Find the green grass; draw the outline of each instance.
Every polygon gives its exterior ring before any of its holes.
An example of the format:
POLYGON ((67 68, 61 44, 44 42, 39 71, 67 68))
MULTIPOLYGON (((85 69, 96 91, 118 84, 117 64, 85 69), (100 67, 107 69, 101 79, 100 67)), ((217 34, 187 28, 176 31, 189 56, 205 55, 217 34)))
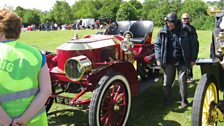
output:
MULTIPOLYGON (((172 91, 173 91, 173 96, 172 98, 174 102, 172 106, 168 107, 163 105, 162 81, 159 81, 158 83, 143 92, 137 97, 133 97, 131 111, 127 124, 127 126, 158 126, 156 125, 163 126, 187 126, 191 125, 191 119, 192 107, 190 106, 187 110, 183 110, 179 109, 180 102, 179 87, 177 81, 176 81, 172 91)), ((37 47, 44 50, 56 50, 57 46, 63 43, 72 38, 74 32, 79 33, 82 37, 86 34, 93 34, 97 32, 97 30, 81 30, 79 31, 56 31, 46 32, 42 31, 28 32, 22 32, 20 40, 23 42, 37 47)), ((81 109, 57 104, 53 104, 48 117, 49 122, 50 126, 61 125, 68 126, 72 125, 79 126, 88 126, 88 110, 81 110, 81 109)), ((197 31, 199 37, 200 49, 199 54, 199 58, 209 58, 209 47, 211 39, 212 31, 197 31)), ((188 93, 189 97, 188 99, 192 106, 192 101, 194 96, 194 92, 198 82, 201 76, 199 67, 195 65, 194 69, 194 79, 196 80, 188 85, 188 93)), ((153 35, 153 42, 158 32, 159 28, 155 28, 153 35)))
POLYGON ((68 30, 63 31, 59 30, 61 31, 40 31, 26 32, 22 32, 22 33, 19 40, 30 45, 35 46, 40 49, 47 50, 56 50, 57 47, 63 43, 64 43, 71 39, 74 35, 75 34, 77 33, 81 36, 79 37, 83 37, 85 35, 94 34, 99 30, 78 30, 80 31, 68 30))

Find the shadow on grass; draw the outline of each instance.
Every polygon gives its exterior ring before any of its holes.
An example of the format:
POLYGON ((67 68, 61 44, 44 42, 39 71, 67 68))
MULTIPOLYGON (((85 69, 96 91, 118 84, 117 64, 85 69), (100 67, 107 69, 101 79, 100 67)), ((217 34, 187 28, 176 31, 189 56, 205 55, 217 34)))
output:
MULTIPOLYGON (((126 126, 189 126, 191 122, 191 108, 195 90, 199 80, 196 80, 191 83, 188 83, 188 100, 190 104, 190 106, 185 110, 179 109, 180 105, 180 101, 179 86, 178 82, 176 80, 172 90, 172 99, 173 101, 171 106, 165 106, 163 102, 162 80, 159 81, 159 82, 147 89, 136 97, 132 97, 132 100, 131 109, 128 121, 126 126)), ((48 116, 49 126, 84 126, 88 126, 88 111, 86 110, 82 110, 74 108, 68 108, 65 106, 58 106, 61 108, 53 108, 48 114, 48 116)))
POLYGON ((192 83, 188 83, 188 101, 190 102, 190 106, 186 109, 180 109, 180 102, 179 85, 177 81, 176 80, 174 86, 172 89, 172 101, 173 101, 171 106, 166 106, 163 101, 163 100, 162 80, 143 92, 138 96, 133 98, 132 100, 132 104, 131 111, 128 122, 127 121, 127 126, 137 126, 135 125, 144 126, 179 126, 190 125, 191 110, 192 104, 192 100, 194 96, 194 93, 198 83, 198 80, 194 80, 192 83), (188 118, 189 119, 183 118, 186 114, 188 118), (187 124, 184 123, 187 122, 187 124))
POLYGON ((80 126, 88 126, 88 112, 84 112, 80 110, 72 109, 65 109, 61 110, 58 110, 48 113, 48 120, 49 126, 63 126, 61 125, 68 126, 73 126, 71 125, 80 126))

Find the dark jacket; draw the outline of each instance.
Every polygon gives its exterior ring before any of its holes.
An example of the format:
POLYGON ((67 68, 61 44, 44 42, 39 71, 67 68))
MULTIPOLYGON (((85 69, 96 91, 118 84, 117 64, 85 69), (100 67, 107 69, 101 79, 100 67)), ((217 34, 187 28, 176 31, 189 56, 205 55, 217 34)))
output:
POLYGON ((196 35, 197 38, 198 36, 196 32, 196 29, 194 28, 195 27, 189 24, 183 24, 183 28, 187 30, 188 31, 190 36, 194 35, 192 36, 196 35))
MULTIPOLYGON (((189 31, 189 27, 184 27, 182 23, 179 22, 178 27, 177 27, 179 31, 179 40, 182 51, 182 56, 183 54, 184 61, 188 68, 189 66, 190 68, 190 63, 196 61, 199 49, 199 43, 197 38, 197 34, 193 34, 192 31, 189 31)), ((154 44, 155 46, 155 52, 156 60, 161 62, 161 65, 164 66, 166 65, 167 61, 167 43, 169 39, 168 40, 168 35, 169 29, 166 27, 159 31, 159 32, 156 39, 154 44)))

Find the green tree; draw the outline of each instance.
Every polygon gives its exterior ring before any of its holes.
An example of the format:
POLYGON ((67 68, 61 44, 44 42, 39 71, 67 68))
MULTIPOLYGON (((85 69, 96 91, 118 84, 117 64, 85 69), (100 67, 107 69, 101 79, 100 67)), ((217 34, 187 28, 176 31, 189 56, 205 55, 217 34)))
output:
POLYGON ((179 16, 183 15, 181 14, 185 12, 189 13, 192 19, 195 19, 199 16, 203 15, 207 15, 207 10, 208 6, 201 0, 185 0, 182 4, 181 9, 179 13, 179 16))
POLYGON ((43 12, 39 15, 41 15, 41 23, 45 23, 51 21, 56 22, 54 18, 54 16, 53 11, 48 11, 50 12, 44 11, 46 12, 43 12))
POLYGON ((103 7, 103 0, 96 0, 94 1, 95 7, 98 11, 99 10, 103 7))
POLYGON ((39 11, 36 10, 26 9, 23 14, 23 18, 22 16, 23 21, 22 19, 24 25, 27 26, 27 25, 36 24, 40 24, 40 18, 39 11))
POLYGON ((75 19, 86 18, 97 18, 99 16, 98 11, 97 9, 101 7, 101 5, 102 7, 101 2, 97 1, 95 2, 92 0, 79 0, 81 1, 77 1, 72 7, 72 9, 73 15, 75 19))
POLYGON ((221 8, 219 9, 224 9, 224 0, 220 0, 218 6, 217 7, 221 8))
POLYGON ((142 10, 143 6, 139 1, 135 0, 130 0, 129 3, 135 7, 136 11, 137 19, 143 18, 142 17, 142 10))
POLYGON ((56 22, 60 24, 64 24, 64 23, 68 24, 72 22, 73 21, 73 17, 71 9, 68 3, 64 1, 56 1, 56 3, 54 4, 52 12, 53 12, 53 16, 56 22))
MULTIPOLYGON (((208 29, 211 28, 209 25, 214 23, 209 21, 211 21, 213 17, 209 17, 207 13, 207 9, 208 7, 205 2, 204 2, 201 0, 185 0, 182 4, 181 10, 180 10, 178 14, 180 18, 183 12, 184 14, 185 12, 189 13, 191 21, 191 24, 195 26, 196 29, 206 29, 206 26, 208 29)), ((214 26, 213 24, 212 26, 214 26)))
POLYGON ((103 19, 106 17, 112 18, 112 19, 116 20, 116 14, 118 10, 120 5, 122 2, 122 0, 102 0, 103 5, 101 9, 99 10, 100 18, 103 19))
POLYGON ((142 9, 143 6, 142 5, 139 1, 135 0, 131 0, 128 2, 136 8, 136 10, 141 9, 142 9))
POLYGON ((136 11, 137 12, 135 7, 132 5, 130 4, 132 3, 127 2, 123 2, 120 6, 120 7, 116 15, 117 18, 115 19, 120 20, 137 20, 137 15, 136 11))
POLYGON ((161 1, 153 0, 145 0, 144 4, 143 5, 143 18, 153 20, 155 25, 157 26, 161 26, 164 25, 164 19, 167 14, 173 11, 176 12, 178 12, 180 8, 181 4, 181 1, 179 0, 159 0, 161 1))
POLYGON ((18 5, 14 11, 16 14, 22 18, 24 15, 25 9, 19 6, 18 5))

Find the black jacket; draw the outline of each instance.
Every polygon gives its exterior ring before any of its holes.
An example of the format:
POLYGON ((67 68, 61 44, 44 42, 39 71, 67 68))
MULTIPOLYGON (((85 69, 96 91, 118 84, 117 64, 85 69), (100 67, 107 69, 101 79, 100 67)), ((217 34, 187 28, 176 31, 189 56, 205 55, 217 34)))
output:
MULTIPOLYGON (((189 30, 189 27, 185 27, 180 21, 179 23, 177 26, 177 27, 179 31, 179 43, 181 47, 182 53, 184 60, 184 61, 188 68, 189 66, 190 68, 190 63, 196 61, 199 49, 199 43, 197 38, 197 34, 194 34, 192 33, 193 29, 189 30)), ((169 30, 168 27, 164 27, 158 34, 154 44, 155 46, 155 52, 156 60, 161 62, 161 65, 164 66, 166 65, 167 61, 167 43, 169 39, 168 38, 168 34, 169 30)))

